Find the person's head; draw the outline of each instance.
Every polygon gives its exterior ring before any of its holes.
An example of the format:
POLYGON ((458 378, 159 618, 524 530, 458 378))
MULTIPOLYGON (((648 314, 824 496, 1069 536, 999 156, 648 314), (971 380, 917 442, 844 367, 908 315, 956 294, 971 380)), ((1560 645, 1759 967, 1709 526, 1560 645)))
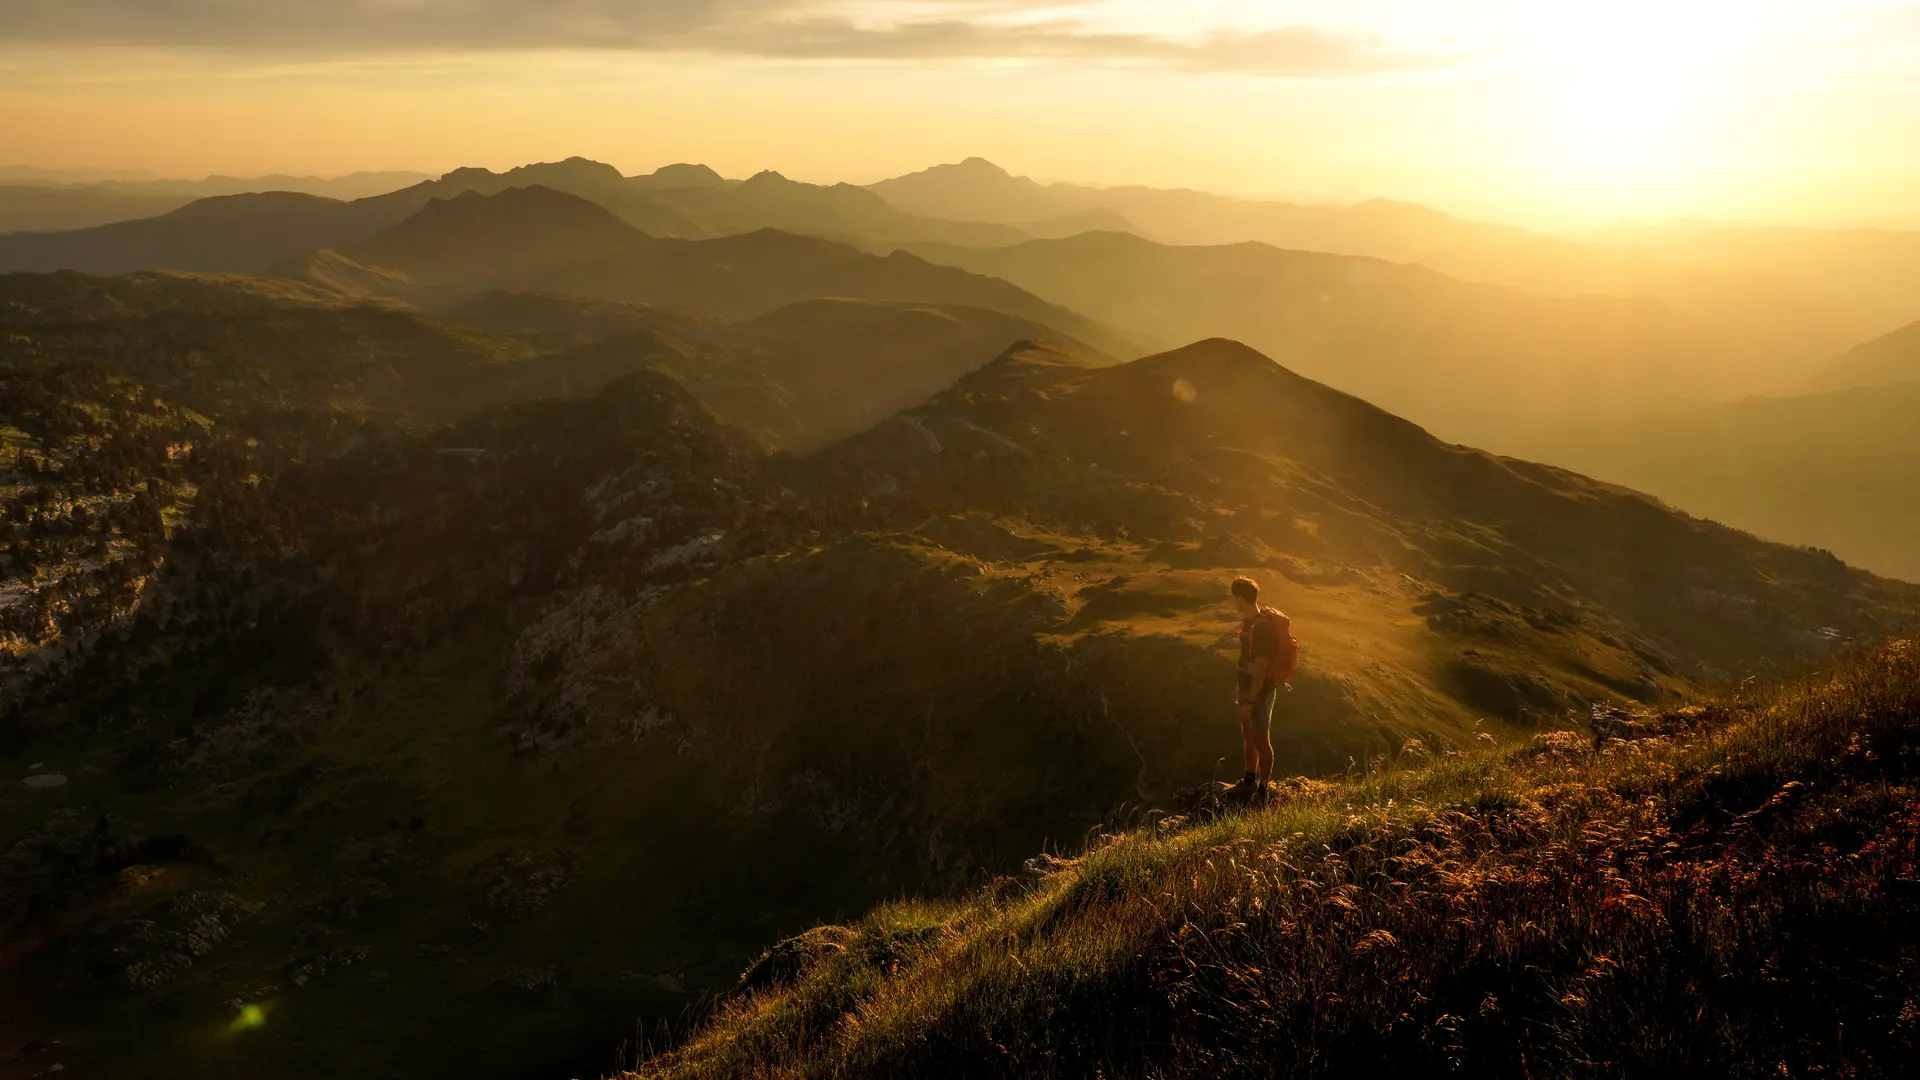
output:
POLYGON ((1234 604, 1243 617, 1250 617, 1258 612, 1259 586, 1253 579, 1245 576, 1239 576, 1232 580, 1230 588, 1234 604))

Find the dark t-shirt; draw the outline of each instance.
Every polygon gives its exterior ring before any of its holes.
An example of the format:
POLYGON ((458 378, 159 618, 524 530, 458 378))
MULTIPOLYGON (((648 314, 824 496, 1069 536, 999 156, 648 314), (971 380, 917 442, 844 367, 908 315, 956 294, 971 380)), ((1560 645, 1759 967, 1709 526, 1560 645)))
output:
MULTIPOLYGON (((1279 645, 1277 626, 1273 620, 1255 617, 1244 620, 1240 631, 1241 650, 1239 664, 1244 667, 1250 664, 1257 658, 1265 658, 1269 663, 1269 673, 1277 656, 1279 645)), ((1242 697, 1253 695, 1252 676, 1243 672, 1238 677, 1238 687, 1242 697)), ((1270 674, 1259 689, 1259 694, 1264 694, 1274 688, 1274 682, 1270 674)))

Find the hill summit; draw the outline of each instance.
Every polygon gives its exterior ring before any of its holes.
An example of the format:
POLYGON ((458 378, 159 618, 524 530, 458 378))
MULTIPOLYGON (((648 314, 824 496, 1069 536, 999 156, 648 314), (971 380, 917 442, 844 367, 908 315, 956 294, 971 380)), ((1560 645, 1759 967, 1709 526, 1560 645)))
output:
POLYGON ((412 216, 374 240, 348 252, 361 262, 397 268, 424 278, 457 278, 477 267, 510 265, 523 269, 558 263, 572 263, 625 256, 649 243, 649 238, 600 206, 581 197, 542 186, 508 188, 489 196, 471 190, 448 199, 434 199, 412 216))

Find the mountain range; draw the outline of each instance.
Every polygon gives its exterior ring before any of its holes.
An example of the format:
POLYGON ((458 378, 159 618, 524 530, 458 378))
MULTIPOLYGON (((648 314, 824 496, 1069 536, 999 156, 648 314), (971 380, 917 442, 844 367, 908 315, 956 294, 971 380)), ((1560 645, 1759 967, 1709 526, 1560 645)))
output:
MULTIPOLYGON (((928 262, 900 250, 882 258, 841 243, 770 230, 697 241, 653 238, 625 223, 605 207, 543 186, 433 200, 416 214, 370 240, 325 260, 332 273, 350 263, 405 278, 403 297, 439 304, 489 290, 545 291, 593 300, 632 301, 732 315, 759 314, 802 299, 822 296, 964 304, 1033 320, 1120 355, 1138 355, 1136 338, 1039 299, 1003 281, 928 262)), ((293 262, 276 267, 277 273, 315 280, 308 263, 293 262)))
POLYGON ((1201 191, 1038 183, 975 157, 872 185, 896 205, 919 214, 1020 225, 1063 215, 1107 215, 1104 225, 1091 220, 1078 230, 1132 231, 1169 245, 1216 246, 1252 241, 1290 249, 1363 256, 1427 266, 1447 275, 1546 296, 1610 295, 1658 298, 1734 331, 1751 326, 1745 346, 1765 356, 1825 355, 1920 315, 1911 285, 1920 254, 1920 234, 1894 231, 1764 230, 1676 226, 1666 229, 1595 231, 1559 236, 1456 217, 1424 206, 1377 198, 1346 205, 1318 205, 1229 197, 1201 191))
MULTIPOLYGON (((772 942, 902 893, 947 896, 1015 872, 1028 857, 1145 813, 1214 774, 1236 737, 1221 712, 1235 653, 1224 580, 1253 573, 1306 641, 1303 667, 1275 725, 1282 773, 1347 771, 1416 740, 1434 754, 1569 726, 1596 705, 1672 706, 1697 689, 1878 637, 1920 613, 1920 590, 1678 512, 1632 490, 1454 444, 1235 342, 1213 339, 1127 362, 1006 312, 949 303, 814 296, 736 317, 526 290, 476 290, 430 312, 283 279, 155 273, 0 277, 4 659, 0 757, 26 781, 0 789, 0 1015, 14 1044, 60 1042, 68 1067, 120 1076, 331 1074, 507 1076, 603 1072, 638 1015, 649 1033, 727 988, 772 942)), ((397 273, 462 274, 425 229, 457 219, 478 262, 540 267, 553 253, 536 247, 519 262, 493 210, 559 210, 612 259, 757 241, 632 239, 602 208, 525 188, 461 196, 390 240, 397 273)), ((825 241, 779 236, 789 248, 893 265, 825 241)))
MULTIPOLYGON (((1690 228, 1684 235, 1720 254, 1690 263, 1644 259, 1620 237, 1551 238, 1384 202, 1314 207, 1178 192, 1034 183, 977 159, 863 187, 796 184, 768 171, 739 182, 701 165, 671 165, 639 177, 578 157, 508 170, 461 169, 402 190, 348 202, 290 193, 238 194, 207 199, 160 217, 74 232, 0 237, 0 264, 120 271, 159 266, 278 276, 343 297, 441 307, 493 289, 546 291, 598 302, 643 302, 742 318, 820 295, 964 307, 1025 320, 1120 359, 1215 333, 1244 339, 1298 370, 1374 400, 1452 437, 1595 471, 1745 527, 1841 551, 1889 572, 1910 573, 1899 526, 1885 531, 1830 470, 1846 468, 1831 439, 1796 455, 1807 481, 1767 492, 1768 451, 1739 464, 1727 448, 1685 457, 1723 462, 1723 469, 1636 466, 1633 440, 1665 424, 1684 447, 1746 413, 1714 405, 1759 394, 1782 399, 1911 377, 1911 327, 1856 345, 1876 319, 1830 307, 1816 295, 1901 296, 1901 233, 1857 232, 1792 275, 1782 269, 1821 244, 1817 231, 1690 228), (1299 245, 1163 243, 1140 233, 1189 241, 1260 235, 1299 245), (1424 259, 1459 276, 1392 259, 1424 259)), ((800 438, 787 413, 742 386, 760 432, 800 438)), ((1870 472, 1898 489, 1908 474, 1898 439, 1870 452, 1870 472)), ((1807 437, 1831 427, 1841 398, 1808 404, 1807 437)), ((1671 235, 1643 228, 1634 241, 1671 235)), ((1860 431, 1880 431, 1869 410, 1860 431)))
MULTIPOLYGON (((273 275, 346 298, 440 308, 498 288, 707 311, 735 321, 821 295, 973 309, 1025 321, 1119 359, 1216 333, 1244 339, 1298 370, 1379 402, 1446 435, 1592 471, 1769 535, 1827 547, 1891 573, 1911 573, 1904 532, 1840 482, 1853 461, 1896 491, 1909 477, 1905 445, 1893 435, 1869 448, 1860 440, 1884 428, 1860 396, 1809 400, 1805 423, 1789 422, 1787 404, 1766 413, 1812 441, 1778 452, 1730 439, 1701 452, 1701 439, 1758 413, 1714 404, 1762 394, 1778 399, 1913 378, 1911 327, 1859 344, 1842 329, 1868 323, 1807 302, 1818 275, 1726 276, 1781 265, 1820 242, 1815 232, 1772 230, 1741 243, 1734 232, 1695 227, 1689 235, 1743 256, 1703 272, 1640 259, 1619 243, 1551 239, 1391 203, 1306 207, 1179 192, 1037 184, 976 159, 862 188, 797 184, 767 172, 739 182, 700 165, 672 165, 640 177, 576 157, 505 171, 462 169, 402 190, 349 202, 291 193, 220 195, 156 218, 83 231, 0 237, 0 259, 27 266, 73 265, 113 271, 156 266, 273 275), (1140 233, 1194 240, 1258 234, 1324 250, 1294 250, 1257 243, 1165 244, 1140 233), (1828 436, 1845 401, 1863 405, 1854 438, 1828 436), (1805 481, 1769 488, 1781 452, 1805 481), (1338 252, 1368 251, 1455 268, 1460 278, 1418 265, 1338 252), (1654 469, 1638 439, 1677 453, 1654 469), (1030 236, 1097 225, 1114 230, 1035 240, 1030 236), (1501 272, 1491 262, 1531 251, 1501 272)), ((1832 292, 1898 296, 1900 234, 1858 233, 1822 263, 1832 292)), ((737 419, 777 443, 807 439, 794 416, 745 383, 734 386, 737 419)))
POLYGON ((633 226, 656 237, 707 238, 775 228, 875 245, 918 240, 1000 244, 1028 237, 1005 227, 931 220, 898 211, 874 194, 849 185, 829 187, 795 183, 768 171, 743 182, 726 181, 702 166, 670 166, 646 176, 625 178, 614 167, 573 157, 561 162, 521 166, 502 173, 467 167, 396 190, 347 201, 289 191, 269 191, 208 197, 158 216, 67 231, 18 232, 0 237, 0 271, 68 269, 94 273, 120 273, 148 269, 254 273, 315 248, 342 249, 366 242, 437 200, 472 192, 488 196, 519 187, 542 186, 598 203, 633 226))

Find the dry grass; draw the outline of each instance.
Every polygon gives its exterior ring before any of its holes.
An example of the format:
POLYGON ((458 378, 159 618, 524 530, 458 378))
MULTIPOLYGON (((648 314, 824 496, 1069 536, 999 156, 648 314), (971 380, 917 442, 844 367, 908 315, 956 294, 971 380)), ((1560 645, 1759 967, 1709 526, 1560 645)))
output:
POLYGON ((1905 1075, 1920 1042, 1920 880, 1917 874, 1920 647, 1899 640, 1793 683, 1685 711, 1678 735, 1601 748, 1572 733, 1546 734, 1520 746, 1430 760, 1417 748, 1344 784, 1304 792, 1260 813, 1123 834, 1038 883, 1004 882, 960 903, 893 905, 806 943, 788 981, 733 998, 685 1044, 642 1065, 638 1077, 1278 1076, 1456 1072, 1519 1077, 1610 1075, 1905 1075))

